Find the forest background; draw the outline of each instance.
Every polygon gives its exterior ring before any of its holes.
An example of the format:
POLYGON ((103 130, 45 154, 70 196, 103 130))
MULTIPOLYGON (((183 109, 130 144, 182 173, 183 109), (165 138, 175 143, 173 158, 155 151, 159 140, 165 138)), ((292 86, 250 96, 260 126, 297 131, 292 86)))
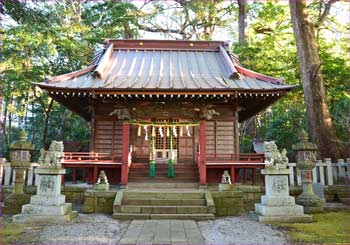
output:
MULTIPOLYGON (((0 0, 1 20, 1 97, 2 101, 1 132, 0 138, 3 157, 8 155, 8 145, 17 139, 19 129, 25 129, 28 133, 30 141, 36 146, 36 157, 41 147, 47 147, 51 140, 62 140, 66 142, 81 142, 76 145, 82 150, 89 150, 90 124, 54 101, 32 84, 43 81, 46 76, 52 76, 70 72, 88 66, 96 54, 102 49, 105 38, 154 38, 163 39, 226 40, 230 42, 233 54, 237 55, 243 66, 258 72, 275 77, 282 77, 286 83, 298 85, 287 96, 262 112, 240 125, 240 152, 252 152, 252 143, 254 139, 275 140, 278 146, 287 149, 291 158, 293 158, 291 147, 297 140, 297 135, 301 128, 306 129, 317 144, 321 144, 315 135, 312 120, 317 121, 306 111, 314 109, 304 99, 302 66, 300 52, 297 48, 298 37, 292 24, 298 17, 293 15, 291 3, 284 1, 248 1, 244 0, 230 1, 215 0, 199 1, 182 0, 168 1, 104 1, 78 0, 34 1, 0 0)), ((319 153, 321 157, 346 157, 349 146, 350 124, 350 27, 349 23, 350 9, 349 2, 330 0, 306 1, 305 6, 314 34, 314 42, 320 61, 316 72, 323 77, 322 85, 325 91, 325 100, 328 105, 334 140, 342 149, 340 154, 324 150, 319 153)))

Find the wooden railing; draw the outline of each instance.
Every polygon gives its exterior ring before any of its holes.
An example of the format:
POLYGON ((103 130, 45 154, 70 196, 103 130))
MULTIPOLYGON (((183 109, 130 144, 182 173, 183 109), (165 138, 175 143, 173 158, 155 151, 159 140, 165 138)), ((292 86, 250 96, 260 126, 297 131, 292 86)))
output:
POLYGON ((64 156, 62 160, 62 163, 81 162, 93 162, 91 163, 98 162, 111 162, 115 161, 111 154, 107 153, 84 152, 83 152, 64 152, 64 156))
POLYGON ((225 162, 230 161, 228 162, 247 163, 253 163, 251 162, 259 163, 263 163, 264 161, 264 154, 256 154, 250 153, 252 154, 207 154, 207 162, 214 162, 212 161, 219 162, 225 162))

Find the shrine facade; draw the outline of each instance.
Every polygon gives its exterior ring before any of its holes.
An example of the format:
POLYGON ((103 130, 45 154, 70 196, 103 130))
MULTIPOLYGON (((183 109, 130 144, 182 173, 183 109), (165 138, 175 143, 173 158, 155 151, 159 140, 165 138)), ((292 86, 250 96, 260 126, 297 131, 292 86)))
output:
POLYGON ((195 182, 205 186, 207 182, 220 182, 223 171, 228 170, 234 183, 238 176, 238 168, 264 168, 264 155, 254 154, 240 154, 238 124, 253 116, 275 102, 291 90, 292 86, 283 84, 283 80, 254 72, 241 66, 237 58, 230 53, 228 44, 220 41, 121 40, 106 40, 105 49, 95 57, 91 65, 81 70, 49 78, 37 85, 44 90, 55 100, 91 123, 90 152, 66 152, 63 163, 64 167, 73 169, 80 168, 84 169, 84 180, 95 183, 99 171, 104 169, 111 181, 125 186, 130 182, 174 182, 178 181, 195 182))

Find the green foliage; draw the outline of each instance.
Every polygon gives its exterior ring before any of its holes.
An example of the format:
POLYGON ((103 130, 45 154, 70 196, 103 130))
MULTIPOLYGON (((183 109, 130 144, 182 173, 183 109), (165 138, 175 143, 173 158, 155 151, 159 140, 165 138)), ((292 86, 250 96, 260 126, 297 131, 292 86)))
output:
MULTIPOLYGON (((273 1, 266 2, 255 2, 250 5, 249 12, 251 23, 248 28, 249 37, 248 46, 234 46, 233 50, 239 57, 241 63, 246 67, 264 74, 270 75, 274 77, 283 77, 286 84, 293 84, 297 86, 283 99, 279 101, 265 111, 256 116, 256 138, 267 140, 275 140, 279 147, 287 149, 289 157, 293 159, 293 153, 291 149, 292 144, 296 143, 298 131, 302 128, 307 129, 306 110, 304 102, 302 86, 299 74, 299 67, 294 38, 290 22, 290 15, 288 5, 277 4, 273 1)), ((322 62, 322 70, 325 80, 325 86, 327 93, 327 98, 330 104, 330 111, 339 136, 346 143, 349 139, 350 128, 347 121, 350 110, 349 77, 350 66, 344 51, 343 50, 347 47, 342 39, 337 41, 328 37, 327 30, 318 32, 319 51, 322 62)), ((242 135, 241 150, 245 152, 248 147, 249 139, 255 137, 247 135, 242 135)), ((315 5, 320 8, 315 2, 308 7, 314 9, 311 12, 312 19, 317 19, 317 9, 315 5)), ((339 32, 344 31, 343 26, 338 24, 339 32)))
POLYGON ((31 84, 41 82, 47 76, 57 75, 77 70, 88 65, 97 49, 100 49, 105 38, 129 36, 134 36, 138 33, 133 24, 137 20, 130 13, 136 9, 131 3, 108 2, 84 3, 80 1, 66 1, 42 2, 30 4, 22 2, 4 0, 4 6, 5 14, 13 23, 4 26, 3 45, 1 55, 2 77, 1 81, 2 95, 4 100, 5 134, 5 145, 2 150, 7 154, 7 145, 16 139, 11 127, 15 126, 24 127, 28 131, 31 141, 35 144, 37 152, 41 147, 48 146, 51 140, 80 141, 87 150, 90 132, 89 124, 54 101, 31 84))
MULTIPOLYGON (((4 0, 3 4, 5 17, 10 21, 4 23, 2 31, 1 74, 1 92, 4 100, 5 134, 5 144, 2 149, 6 152, 7 145, 16 139, 16 127, 25 128, 37 150, 49 144, 51 140, 80 141, 85 149, 88 148, 90 128, 87 122, 52 100, 48 95, 33 87, 33 83, 41 82, 47 76, 58 75, 76 70, 88 65, 94 55, 103 45, 104 38, 137 38, 139 29, 145 30, 144 26, 164 34, 174 34, 178 38, 211 39, 214 31, 218 29, 236 25, 237 17, 237 7, 235 3, 224 1, 177 1, 172 4, 159 1, 150 1, 143 5, 122 1, 37 1, 32 3, 20 1, 4 0), (165 19, 171 19, 171 25, 165 24, 165 19)), ((307 128, 302 86, 299 75, 298 59, 290 19, 288 4, 279 4, 275 1, 248 1, 248 44, 244 46, 234 45, 232 51, 238 55, 241 63, 246 67, 261 73, 277 77, 283 77, 286 83, 296 85, 292 93, 255 117, 256 133, 241 136, 241 151, 251 152, 251 143, 254 137, 267 140, 275 140, 280 148, 285 147, 291 155, 291 145, 295 143, 297 133, 300 128, 307 128)), ((349 116, 350 109, 349 78, 350 67, 348 38, 344 33, 348 32, 348 24, 339 23, 331 12, 323 22, 317 25, 316 35, 322 64, 321 68, 325 79, 325 86, 331 114, 339 136, 344 142, 348 142, 350 133, 349 116)), ((325 2, 311 1, 308 6, 312 21, 316 22, 325 7, 325 2)))

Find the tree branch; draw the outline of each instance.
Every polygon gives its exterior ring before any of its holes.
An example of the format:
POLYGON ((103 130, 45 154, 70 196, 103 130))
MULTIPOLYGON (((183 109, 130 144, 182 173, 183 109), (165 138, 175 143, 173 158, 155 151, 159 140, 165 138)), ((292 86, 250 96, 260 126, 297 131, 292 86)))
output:
POLYGON ((325 5, 325 7, 321 15, 321 11, 320 14, 316 23, 314 23, 314 27, 317 28, 318 28, 322 25, 325 20, 325 18, 329 15, 332 4, 338 1, 339 0, 329 0, 325 5))

